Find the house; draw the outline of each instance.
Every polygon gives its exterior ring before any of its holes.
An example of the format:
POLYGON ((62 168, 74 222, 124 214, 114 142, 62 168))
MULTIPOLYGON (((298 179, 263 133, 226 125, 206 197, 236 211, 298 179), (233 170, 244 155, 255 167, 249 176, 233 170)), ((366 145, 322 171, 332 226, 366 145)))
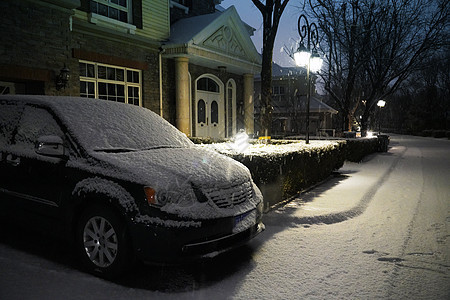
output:
POLYGON ((231 136, 241 128, 253 134, 253 76, 260 72, 261 60, 250 38, 254 30, 242 22, 234 7, 219 10, 215 8, 219 0, 5 0, 0 2, 0 8, 3 13, 0 32, 0 93, 63 95, 79 96, 121 102, 145 107, 159 114, 189 136, 222 138, 231 136))
MULTIPOLYGON (((307 89, 306 72, 305 68, 283 67, 273 63, 272 70, 272 136, 279 136, 283 137, 287 136, 304 135, 306 131, 306 117, 307 89)), ((311 81, 311 90, 309 120, 309 134, 318 135, 334 136, 332 121, 333 116, 339 112, 322 101, 321 97, 315 92, 314 77, 311 81)), ((260 116, 260 94, 261 80, 258 75, 255 79, 255 119, 258 120, 260 116)), ((260 129, 256 126, 256 133, 260 129)))

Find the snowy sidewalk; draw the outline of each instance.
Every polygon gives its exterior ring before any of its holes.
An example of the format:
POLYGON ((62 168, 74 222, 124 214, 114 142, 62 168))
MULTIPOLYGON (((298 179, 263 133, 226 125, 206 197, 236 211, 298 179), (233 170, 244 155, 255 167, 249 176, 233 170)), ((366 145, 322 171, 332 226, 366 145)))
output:
POLYGON ((387 153, 376 153, 367 157, 360 163, 356 163, 346 162, 334 177, 315 187, 265 215, 265 219, 270 222, 271 214, 283 213, 289 215, 289 221, 299 224, 337 223, 361 214, 365 209, 376 192, 381 186, 395 167, 397 163, 405 152, 405 147, 398 146, 396 147, 391 147, 387 153))

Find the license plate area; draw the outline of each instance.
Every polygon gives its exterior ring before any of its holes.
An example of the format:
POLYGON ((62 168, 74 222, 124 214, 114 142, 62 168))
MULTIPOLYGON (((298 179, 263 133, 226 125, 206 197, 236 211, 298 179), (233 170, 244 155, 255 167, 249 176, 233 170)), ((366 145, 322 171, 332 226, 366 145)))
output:
POLYGON ((256 223, 256 210, 253 210, 237 216, 234 219, 233 233, 238 233, 243 231, 255 225, 256 223))

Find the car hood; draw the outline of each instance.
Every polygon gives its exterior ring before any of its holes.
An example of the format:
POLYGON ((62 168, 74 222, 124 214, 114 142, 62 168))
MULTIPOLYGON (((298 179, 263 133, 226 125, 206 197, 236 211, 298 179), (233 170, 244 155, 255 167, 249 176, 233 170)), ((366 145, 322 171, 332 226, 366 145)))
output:
POLYGON ((100 172, 107 176, 132 182, 153 188, 160 199, 167 199, 160 208, 162 211, 182 217, 197 219, 208 219, 220 217, 236 216, 255 209, 262 201, 262 195, 252 180, 249 170, 242 164, 230 158, 215 152, 194 146, 187 148, 166 148, 138 151, 115 153, 96 151, 89 153, 95 160, 88 163, 89 168, 95 167, 97 174, 100 172), (218 207, 216 198, 228 200, 237 199, 246 199, 245 201, 225 207, 218 207), (198 196, 199 191, 210 200, 200 203, 198 196))
POLYGON ((250 173, 246 167, 240 163, 230 158, 212 151, 197 147, 191 147, 189 148, 165 148, 119 153, 113 153, 93 152, 92 156, 107 163, 112 166, 111 170, 115 169, 119 173, 118 177, 126 176, 128 180, 136 181, 138 183, 158 188, 163 188, 175 184, 182 185, 187 183, 191 183, 199 187, 207 187, 211 186, 220 187, 228 186, 250 181, 251 177, 250 173))

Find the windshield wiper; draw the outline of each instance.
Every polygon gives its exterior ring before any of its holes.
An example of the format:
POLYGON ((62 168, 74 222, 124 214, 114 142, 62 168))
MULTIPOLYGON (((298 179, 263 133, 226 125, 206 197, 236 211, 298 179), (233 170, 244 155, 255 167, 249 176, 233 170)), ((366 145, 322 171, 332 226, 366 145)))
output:
POLYGON ((172 148, 184 148, 180 146, 164 145, 160 145, 162 146, 156 146, 143 149, 141 150, 153 150, 157 149, 172 148))
POLYGON ((123 148, 106 148, 94 149, 93 151, 97 152, 114 153, 119 153, 134 152, 151 150, 169 148, 182 148, 181 146, 161 145, 159 146, 155 146, 141 149, 123 148))
POLYGON ((106 148, 104 149, 94 149, 95 152, 115 153, 120 153, 133 152, 137 151, 136 149, 126 148, 106 148))

